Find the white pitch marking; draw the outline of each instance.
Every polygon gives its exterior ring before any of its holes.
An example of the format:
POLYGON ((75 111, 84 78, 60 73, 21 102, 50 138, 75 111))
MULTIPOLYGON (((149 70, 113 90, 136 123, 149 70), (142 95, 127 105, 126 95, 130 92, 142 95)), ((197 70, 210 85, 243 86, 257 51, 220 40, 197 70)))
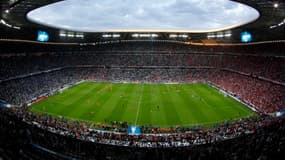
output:
MULTIPOLYGON (((138 108, 137 112, 136 117, 135 125, 137 125, 137 120, 138 122, 139 113, 141 104, 142 94, 144 93, 141 92, 138 104, 138 108)), ((143 89, 144 85, 142 85, 142 87, 143 89)), ((141 90, 142 90, 142 89, 141 89, 141 90)))

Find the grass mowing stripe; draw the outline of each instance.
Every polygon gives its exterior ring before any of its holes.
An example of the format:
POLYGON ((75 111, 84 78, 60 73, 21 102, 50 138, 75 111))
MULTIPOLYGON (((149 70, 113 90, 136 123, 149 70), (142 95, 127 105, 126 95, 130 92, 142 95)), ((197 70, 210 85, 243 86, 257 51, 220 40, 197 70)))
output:
POLYGON ((141 91, 139 95, 138 105, 137 106, 137 111, 136 116, 135 125, 137 125, 139 115, 140 109, 142 98, 144 88, 144 84, 142 84, 141 87, 141 91))
POLYGON ((163 126, 161 125, 167 126, 168 123, 167 122, 166 116, 165 116, 163 107, 160 107, 159 111, 157 108, 157 105, 161 106, 163 104, 163 100, 160 95, 160 85, 156 84, 157 85, 148 85, 151 87, 150 92, 151 90, 150 94, 152 98, 150 99, 152 100, 150 104, 149 103, 150 107, 149 113, 150 112, 153 118, 151 119, 152 125, 157 126, 163 126))
POLYGON ((125 97, 125 93, 130 93, 133 87, 131 86, 133 85, 126 85, 126 87, 119 91, 120 95, 120 96, 115 98, 117 99, 113 101, 117 101, 116 102, 114 109, 111 112, 108 118, 111 119, 115 120, 116 121, 126 121, 130 120, 128 118, 126 119, 122 119, 122 116, 123 118, 125 111, 126 113, 126 108, 125 106, 128 101, 125 97))
POLYGON ((141 105, 144 107, 140 107, 140 112, 138 121, 140 125, 141 124, 150 125, 152 120, 152 116, 150 111, 153 104, 152 104, 153 102, 151 97, 150 86, 150 85, 145 84, 144 86, 144 90, 142 94, 142 101, 141 105), (144 118, 147 117, 149 118, 144 118))
POLYGON ((201 95, 201 101, 206 105, 203 107, 207 108, 207 112, 209 112, 209 116, 208 116, 211 121, 217 121, 218 119, 227 118, 228 115, 227 114, 225 110, 217 110, 222 106, 228 106, 228 104, 226 104, 223 97, 216 97, 220 95, 216 93, 215 93, 211 90, 205 90, 203 87, 206 85, 200 85, 199 87, 195 87, 193 88, 194 92, 198 95, 201 95), (220 100, 222 100, 223 98, 223 101, 220 100), (220 105, 217 105, 218 104, 220 105))
POLYGON ((189 109, 192 105, 193 107, 193 104, 192 99, 188 99, 190 98, 184 95, 186 95, 183 91, 180 85, 179 86, 179 87, 172 88, 173 92, 172 96, 176 101, 176 109, 181 121, 181 125, 187 125, 190 123, 188 122, 193 123, 193 114, 192 109, 190 112, 189 109))
POLYGON ((101 93, 104 94, 110 94, 110 96, 109 96, 107 101, 106 99, 101 110, 103 114, 104 115, 99 115, 97 116, 106 117, 104 118, 108 121, 120 121, 120 115, 117 114, 120 114, 115 111, 117 111, 116 108, 118 109, 120 108, 117 108, 119 104, 120 106, 120 100, 119 98, 124 91, 126 90, 127 86, 128 85, 124 85, 120 87, 117 87, 117 86, 108 92, 106 93, 101 93))
POLYGON ((140 112, 138 122, 140 124, 146 125, 150 125, 153 124, 153 119, 157 118, 155 113, 151 111, 151 107, 152 108, 154 103, 155 103, 153 98, 155 97, 152 94, 152 88, 154 88, 150 85, 146 84, 144 86, 144 90, 142 96, 142 104, 140 105, 144 106, 139 109, 141 109, 140 112), (148 118, 145 118, 146 117, 148 118))
POLYGON ((76 100, 77 101, 73 101, 73 103, 68 106, 64 111, 64 114, 68 116, 74 116, 78 118, 79 118, 83 115, 81 114, 85 114, 88 109, 87 104, 89 100, 90 102, 89 98, 93 95, 96 90, 98 90, 97 85, 90 85, 89 87, 84 90, 84 94, 77 95, 76 100))
POLYGON ((181 124, 181 121, 175 107, 176 107, 171 98, 169 94, 168 85, 161 85, 161 98, 163 98, 162 104, 159 108, 160 111, 160 108, 163 108, 165 116, 166 116, 166 120, 168 124, 169 125, 174 126, 172 125, 177 125, 181 124))
MULTIPOLYGON (((197 94, 195 90, 195 86, 187 86, 188 91, 191 93, 192 93, 193 98, 196 103, 195 110, 197 114, 198 112, 199 117, 198 118, 199 120, 198 121, 202 122, 206 123, 204 122, 210 121, 210 115, 208 115, 208 107, 206 107, 204 102, 202 100, 201 96, 197 94)), ((200 85, 199 83, 198 85, 200 85)))
MULTIPOLYGON (((95 107, 94 110, 94 116, 91 118, 96 122, 105 122, 106 118, 107 119, 104 113, 105 112, 104 109, 105 103, 106 103, 111 99, 112 95, 112 94, 118 90, 118 87, 114 86, 113 88, 112 86, 112 91, 108 93, 103 94, 99 94, 102 92, 100 91, 96 92, 93 103, 95 107)), ((102 88, 107 88, 105 87, 109 85, 109 83, 100 83, 102 84, 102 88)))
POLYGON ((182 95, 181 95, 186 103, 188 103, 188 107, 187 108, 190 114, 188 117, 189 121, 189 125, 193 124, 194 125, 201 123, 199 122, 204 122, 208 121, 207 117, 204 117, 201 113, 200 108, 202 107, 200 101, 197 100, 198 97, 194 96, 192 92, 191 92, 187 86, 186 86, 182 88, 182 95))
POLYGON ((67 89, 63 92, 58 95, 62 96, 63 97, 59 97, 61 101, 61 103, 68 105, 70 105, 78 100, 79 97, 80 99, 79 92, 80 94, 84 94, 89 91, 88 90, 89 86, 93 86, 88 83, 82 83, 84 84, 80 84, 74 88, 68 89, 67 89), (74 98, 69 98, 72 97, 74 98))
MULTIPOLYGON (((205 88, 204 90, 214 89, 212 91, 217 93, 213 95, 216 97, 219 97, 220 101, 220 103, 225 103, 224 106, 219 106, 219 109, 214 110, 217 111, 224 112, 225 115, 230 112, 233 112, 233 117, 231 118, 238 117, 243 117, 247 115, 254 115, 254 111, 253 113, 248 107, 241 103, 240 103, 232 98, 232 97, 225 95, 215 88, 212 88, 214 87, 208 85, 207 87, 205 84, 204 88, 205 88), (221 101, 223 98, 223 102, 221 101)), ((213 101, 212 99, 214 99, 211 97, 206 97, 213 101)), ((214 102, 213 104, 215 104, 214 102)))
POLYGON ((102 87, 106 84, 98 84, 96 88, 96 89, 93 90, 88 93, 89 96, 85 98, 87 99, 82 103, 81 108, 85 108, 81 110, 83 110, 83 112, 78 111, 78 113, 77 113, 80 118, 84 118, 88 117, 88 119, 93 119, 95 115, 96 109, 97 111, 98 106, 100 106, 97 102, 97 98, 99 97, 97 93, 98 91, 102 89, 102 87))
POLYGON ((74 95, 78 95, 78 91, 79 89, 81 90, 87 85, 89 84, 85 83, 82 83, 84 84, 74 85, 77 87, 70 87, 73 89, 67 89, 63 92, 62 93, 58 93, 50 97, 49 97, 44 101, 39 102, 39 103, 34 104, 34 106, 37 106, 43 110, 43 111, 48 112, 65 115, 64 113, 65 113, 64 111, 69 109, 69 105, 65 103, 64 102, 65 99, 66 101, 70 98, 69 97, 65 97, 65 93, 66 94, 70 96, 74 94, 74 95))
POLYGON ((177 124, 174 125, 180 125, 182 122, 181 117, 178 111, 183 111, 182 108, 183 108, 182 105, 181 101, 179 101, 179 99, 174 98, 174 95, 176 95, 175 88, 176 85, 177 87, 177 84, 174 84, 170 85, 165 85, 167 89, 168 93, 167 95, 168 97, 171 101, 171 105, 172 105, 171 107, 175 116, 177 120, 177 124))
POLYGON ((124 94, 125 105, 124 106, 123 110, 124 110, 122 119, 125 120, 131 124, 134 124, 136 118, 137 102, 138 97, 137 94, 138 88, 137 86, 133 84, 128 84, 129 88, 127 90, 124 94))

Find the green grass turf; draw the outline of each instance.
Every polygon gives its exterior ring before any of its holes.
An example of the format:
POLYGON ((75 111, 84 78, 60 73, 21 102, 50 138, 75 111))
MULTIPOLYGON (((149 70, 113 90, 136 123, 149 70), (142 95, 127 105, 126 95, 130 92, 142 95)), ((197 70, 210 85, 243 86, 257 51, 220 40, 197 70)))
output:
POLYGON ((31 111, 38 113, 45 113, 57 116, 62 116, 73 119, 96 122, 110 123, 110 121, 118 121, 127 122, 133 125, 148 125, 164 127, 177 126, 183 126, 210 125, 229 120, 235 120, 244 117, 256 115, 255 113, 242 104, 229 97, 225 96, 216 89, 206 84, 126 84, 108 83, 84 82, 65 90, 31 106, 31 111))

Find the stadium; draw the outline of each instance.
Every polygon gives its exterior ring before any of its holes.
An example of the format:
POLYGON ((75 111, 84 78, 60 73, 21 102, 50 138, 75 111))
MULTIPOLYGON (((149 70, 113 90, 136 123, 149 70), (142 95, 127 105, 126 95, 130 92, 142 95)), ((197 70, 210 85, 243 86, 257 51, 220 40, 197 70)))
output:
POLYGON ((214 2, 209 0, 169 0, 153 2, 149 0, 134 2, 130 0, 120 1, 108 0, 104 1, 88 0, 82 2, 74 0, 1 0, 0 5, 1 9, 0 28, 0 159, 109 159, 244 159, 283 159, 285 148, 285 4, 282 0, 219 0, 214 2))

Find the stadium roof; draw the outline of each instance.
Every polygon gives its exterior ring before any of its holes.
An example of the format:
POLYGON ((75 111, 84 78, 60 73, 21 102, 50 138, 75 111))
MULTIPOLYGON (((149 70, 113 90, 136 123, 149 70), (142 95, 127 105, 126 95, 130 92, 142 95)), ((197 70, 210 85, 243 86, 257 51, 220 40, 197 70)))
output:
POLYGON ((148 34, 150 33, 139 34, 135 32, 119 32, 119 36, 111 32, 78 33, 66 30, 52 28, 50 27, 37 24, 30 21, 26 18, 27 13, 35 9, 55 2, 59 2, 61 0, 2 0, 0 3, 1 7, 1 11, 0 34, 1 38, 24 39, 35 40, 36 34, 38 30, 44 30, 51 34, 51 41, 99 41, 103 39, 110 39, 114 38, 121 39, 147 38, 166 39, 180 39, 186 41, 190 39, 194 40, 207 39, 211 39, 211 38, 223 41, 227 41, 236 42, 240 41, 240 33, 243 31, 247 31, 253 34, 253 41, 273 40, 284 39, 285 35, 285 4, 283 1, 257 0, 233 0, 242 3, 252 7, 259 11, 261 17, 255 21, 245 25, 235 28, 222 31, 206 33, 187 33, 179 32, 181 33, 159 31, 156 33, 148 34), (68 35, 72 34, 75 36, 63 37, 59 35, 68 35))

